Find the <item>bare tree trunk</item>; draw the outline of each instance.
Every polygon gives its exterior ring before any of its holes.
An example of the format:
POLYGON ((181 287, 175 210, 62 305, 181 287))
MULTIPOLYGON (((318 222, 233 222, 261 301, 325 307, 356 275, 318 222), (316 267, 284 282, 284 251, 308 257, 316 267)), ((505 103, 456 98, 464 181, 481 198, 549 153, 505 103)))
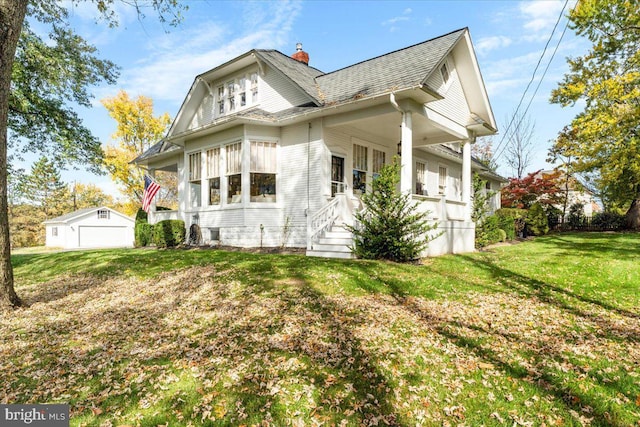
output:
POLYGON ((27 8, 27 0, 0 0, 0 306, 18 307, 21 303, 14 289, 13 272, 11 262, 11 253, 10 236, 8 220, 7 174, 8 169, 7 160, 7 136, 9 99, 12 69, 16 48, 27 8))
POLYGON ((629 209, 626 214, 626 224, 627 228, 634 230, 640 230, 640 195, 638 195, 635 200, 633 200, 629 209))

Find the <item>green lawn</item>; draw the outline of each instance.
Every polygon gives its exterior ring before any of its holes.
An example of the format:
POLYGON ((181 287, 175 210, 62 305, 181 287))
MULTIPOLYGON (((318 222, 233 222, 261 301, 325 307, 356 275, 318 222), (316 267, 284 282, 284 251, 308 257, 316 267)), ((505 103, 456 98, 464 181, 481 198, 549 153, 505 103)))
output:
POLYGON ((112 250, 13 255, 18 293, 31 307, 0 313, 0 403, 71 403, 73 426, 167 425, 328 425, 457 425, 640 426, 640 234, 560 234, 477 253, 428 259, 420 265, 401 265, 383 262, 327 260, 294 255, 273 255, 211 250, 112 250))

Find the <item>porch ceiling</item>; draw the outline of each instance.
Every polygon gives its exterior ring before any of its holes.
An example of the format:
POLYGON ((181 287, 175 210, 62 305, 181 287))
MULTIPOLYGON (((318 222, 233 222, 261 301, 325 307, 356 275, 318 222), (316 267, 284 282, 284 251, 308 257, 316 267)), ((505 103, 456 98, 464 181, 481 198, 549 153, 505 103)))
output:
MULTIPOLYGON (((354 129, 364 133, 397 143, 401 140, 401 117, 400 112, 394 111, 369 117, 357 119, 340 125, 330 126, 339 129, 344 129, 346 133, 350 129, 354 129)), ((459 141, 460 139, 436 127, 425 117, 420 114, 413 113, 412 118, 413 142, 414 147, 459 141)))

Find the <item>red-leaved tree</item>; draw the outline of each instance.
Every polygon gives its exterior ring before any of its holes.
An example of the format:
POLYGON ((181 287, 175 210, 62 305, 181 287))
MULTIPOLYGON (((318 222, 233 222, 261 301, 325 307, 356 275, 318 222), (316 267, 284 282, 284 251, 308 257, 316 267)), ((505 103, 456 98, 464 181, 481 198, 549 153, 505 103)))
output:
POLYGON ((526 209, 530 208, 533 203, 538 202, 543 205, 554 205, 561 204, 564 194, 562 190, 561 176, 561 172, 556 170, 550 173, 543 173, 539 170, 531 173, 522 178, 510 178, 509 183, 501 191, 501 207, 526 209))

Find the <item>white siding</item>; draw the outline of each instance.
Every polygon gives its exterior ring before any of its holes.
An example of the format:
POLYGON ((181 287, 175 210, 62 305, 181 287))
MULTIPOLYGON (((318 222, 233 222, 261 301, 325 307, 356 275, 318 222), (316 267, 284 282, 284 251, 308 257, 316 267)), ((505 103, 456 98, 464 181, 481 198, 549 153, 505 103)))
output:
POLYGON ((46 225, 46 245, 53 247, 61 247, 69 249, 84 247, 131 247, 134 243, 134 220, 117 213, 115 211, 111 211, 108 219, 102 218, 98 218, 96 210, 87 213, 79 217, 71 219, 64 223, 46 225), (58 239, 52 238, 51 233, 51 227, 58 227, 58 239), (116 238, 110 234, 117 234, 116 238), (83 230, 85 232, 81 241, 83 230))
POLYGON ((211 123, 214 117, 214 97, 208 93, 206 93, 202 102, 196 111, 188 128, 191 129, 195 129, 205 125, 211 123))
POLYGON ((444 99, 428 103, 429 108, 449 118, 462 126, 466 126, 470 116, 469 108, 452 58, 449 58, 447 63, 450 75, 449 80, 445 85, 439 69, 435 71, 433 75, 427 81, 428 86, 436 89, 440 94, 444 96, 444 99))
POLYGON ((302 105, 312 101, 303 92, 303 91, 295 86, 281 74, 271 69, 268 69, 264 76, 261 76, 261 83, 259 95, 260 100, 259 103, 261 108, 269 112, 275 112, 296 106, 302 105))

